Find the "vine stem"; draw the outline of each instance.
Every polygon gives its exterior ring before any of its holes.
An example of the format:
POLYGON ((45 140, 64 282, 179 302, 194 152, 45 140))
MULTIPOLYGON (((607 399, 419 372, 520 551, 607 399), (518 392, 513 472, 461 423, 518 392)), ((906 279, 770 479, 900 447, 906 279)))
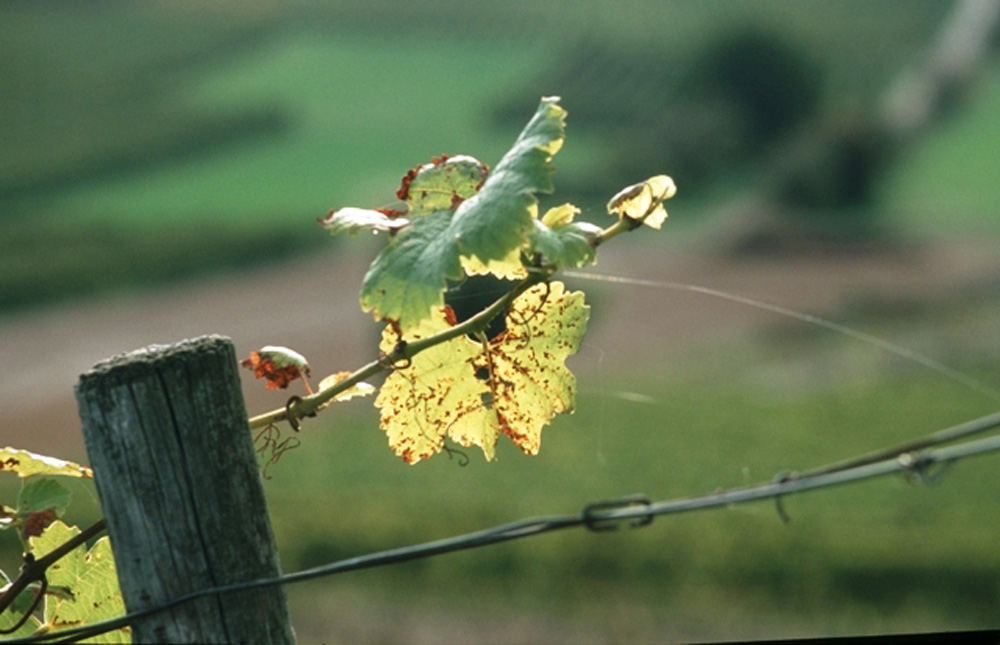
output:
POLYGON ((595 249, 602 244, 622 233, 630 232, 641 226, 647 217, 651 216, 655 210, 661 206, 662 202, 671 197, 673 193, 668 196, 663 196, 658 199, 652 200, 644 213, 638 217, 632 217, 620 215, 618 220, 613 224, 604 229, 596 236, 592 242, 595 249))
POLYGON ((481 333, 492 320, 505 311, 516 298, 534 285, 549 279, 554 270, 543 268, 531 268, 528 276, 518 283, 509 291, 486 308, 464 321, 445 330, 422 339, 398 343, 392 351, 363 366, 341 381, 299 400, 293 405, 273 410, 250 418, 249 426, 252 431, 283 420, 291 421, 314 415, 318 410, 338 395, 364 380, 382 372, 390 370, 398 363, 405 362, 425 350, 463 335, 481 333))
POLYGON ((595 248, 622 233, 629 232, 640 226, 643 220, 635 220, 624 217, 620 217, 618 221, 604 229, 599 233, 593 241, 593 245, 595 248))

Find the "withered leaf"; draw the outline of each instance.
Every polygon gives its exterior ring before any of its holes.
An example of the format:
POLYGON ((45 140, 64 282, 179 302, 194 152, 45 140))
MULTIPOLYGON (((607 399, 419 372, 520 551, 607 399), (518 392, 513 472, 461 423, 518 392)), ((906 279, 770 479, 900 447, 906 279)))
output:
POLYGON ((249 357, 241 362, 242 366, 252 370, 257 378, 266 378, 268 389, 286 389, 292 380, 310 376, 310 368, 305 358, 300 354, 286 347, 276 346, 266 346, 257 351, 251 352, 249 357))

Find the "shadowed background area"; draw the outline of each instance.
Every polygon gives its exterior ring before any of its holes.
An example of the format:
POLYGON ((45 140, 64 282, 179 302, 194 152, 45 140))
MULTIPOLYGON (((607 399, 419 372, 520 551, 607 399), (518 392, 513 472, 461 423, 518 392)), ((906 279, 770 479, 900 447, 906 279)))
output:
MULTIPOLYGON (((590 221, 605 223, 604 202, 621 187, 662 172, 680 187, 662 233, 640 232, 603 247, 596 273, 694 283, 820 315, 918 351, 996 389, 1000 359, 1000 154, 1000 69, 996 64, 996 12, 989 2, 846 0, 792 3, 608 2, 231 2, 40 2, 3 4, 0 88, 0 356, 8 370, 0 383, 0 443, 85 461, 72 391, 77 375, 111 354, 206 333, 230 335, 243 356, 265 344, 289 345, 309 357, 317 377, 371 360, 379 329, 358 307, 360 280, 381 239, 333 240, 314 221, 332 207, 390 205, 405 170, 440 154, 470 154, 495 165, 544 95, 559 95, 569 114, 566 144, 556 158, 556 191, 542 206, 574 201, 590 221), (948 39, 964 10, 988 32, 965 66, 947 67, 978 35, 948 39), (911 120, 922 100, 926 80, 935 91, 923 119, 911 120)), ((807 468, 916 436, 995 410, 997 402, 914 363, 794 320, 702 296, 666 289, 566 279, 594 306, 591 331, 571 365, 580 378, 577 411, 544 431, 541 456, 531 459, 504 445, 497 463, 459 467, 444 456, 408 468, 389 452, 369 401, 352 402, 305 425, 303 445, 268 470, 267 488, 285 570, 550 512, 574 512, 590 501, 638 492, 660 499, 770 479, 778 470, 807 468)), ((300 640, 525 642, 723 639, 999 627, 998 481, 989 459, 961 465, 931 489, 893 480, 787 500, 789 526, 766 505, 660 521, 641 531, 609 535, 568 534, 313 582, 290 589, 300 640)), ((251 414, 280 406, 287 395, 268 393, 247 374, 246 391, 251 414)), ((92 488, 78 483, 69 519, 84 522, 98 513, 92 488)), ((3 570, 16 570, 17 539, 0 534, 3 570)), ((6 501, 17 482, 0 481, 6 501)))

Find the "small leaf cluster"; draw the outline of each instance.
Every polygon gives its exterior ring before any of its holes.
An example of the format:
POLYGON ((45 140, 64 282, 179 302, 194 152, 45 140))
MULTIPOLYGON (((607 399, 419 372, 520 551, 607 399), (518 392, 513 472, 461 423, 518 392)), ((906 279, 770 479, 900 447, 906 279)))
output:
POLYGON ((349 207, 332 210, 319 223, 333 234, 386 233, 389 240, 362 279, 361 308, 387 324, 380 348, 390 374, 375 401, 390 447, 408 463, 415 463, 443 449, 446 438, 464 446, 479 446, 488 460, 494 459, 496 438, 504 434, 528 455, 539 453, 541 428, 560 413, 573 411, 576 381, 564 361, 580 347, 590 312, 580 292, 569 292, 551 277, 558 269, 580 267, 595 262, 598 245, 618 234, 644 224, 659 229, 667 215, 662 203, 676 192, 672 179, 662 174, 624 189, 610 199, 607 212, 618 220, 606 229, 576 220, 579 210, 571 204, 558 205, 539 216, 538 194, 553 192, 553 157, 564 144, 566 112, 555 97, 544 98, 510 149, 493 169, 469 155, 440 156, 407 172, 397 192, 398 206, 372 209, 349 207), (512 281, 511 292, 479 314, 460 324, 444 302, 449 282, 484 273, 512 281), (490 339, 485 334, 488 322, 504 314, 505 330, 490 339))
POLYGON ((62 484, 45 476, 58 476, 80 478, 93 478, 93 473, 89 468, 75 463, 22 450, 7 447, 0 450, 0 472, 8 472, 20 476, 21 486, 15 507, 0 505, 0 530, 16 529, 25 544, 30 536, 39 536, 46 527, 64 514, 70 500, 70 491, 62 484))
MULTIPOLYGON (((109 539, 103 536, 88 550, 84 544, 75 547, 48 568, 41 584, 33 583, 21 592, 0 615, 0 628, 6 636, 26 636, 43 631, 84 625, 121 615, 125 609, 120 591, 109 539), (31 613, 40 606, 40 616, 31 613), (38 594, 44 595, 40 602, 35 601, 38 594)), ((16 530, 24 545, 26 556, 36 563, 82 532, 77 528, 68 526, 60 520, 69 505, 71 495, 69 489, 53 477, 93 478, 92 469, 79 464, 8 447, 0 450, 0 470, 18 475, 22 482, 15 506, 0 505, 0 529, 16 530)), ((103 634, 97 642, 122 643, 130 641, 130 631, 125 629, 103 634)), ((11 587, 11 579, 0 570, 5 586, 0 592, 11 587)))

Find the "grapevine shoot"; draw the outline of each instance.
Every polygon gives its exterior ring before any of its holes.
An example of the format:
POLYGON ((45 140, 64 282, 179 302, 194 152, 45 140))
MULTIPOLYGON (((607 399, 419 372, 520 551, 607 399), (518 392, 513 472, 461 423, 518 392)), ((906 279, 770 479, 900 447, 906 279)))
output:
MULTIPOLYGON (((375 390, 360 379, 391 369, 375 401, 390 447, 408 463, 415 463, 443 450, 446 438, 462 446, 479 446, 487 460, 494 459, 497 439, 506 434, 525 454, 534 455, 540 451, 542 429, 557 415, 574 410, 576 380, 564 363, 580 347, 590 313, 582 292, 569 292, 551 277, 559 270, 594 264, 599 244, 643 224, 659 229, 667 215, 662 203, 677 191, 672 180, 662 174, 623 189, 610 200, 607 212, 619 220, 607 228, 575 220, 580 210, 571 204, 555 206, 539 216, 538 194, 554 192, 552 158, 564 144, 566 112, 554 97, 545 98, 511 148, 493 168, 469 155, 441 156, 407 171, 396 194, 401 208, 341 208, 330 211, 319 223, 333 234, 386 233, 388 241, 362 279, 360 306, 386 325, 377 362, 338 380, 324 380, 318 392, 279 411, 251 419, 251 427, 267 427, 284 418, 298 428, 298 419, 313 414, 352 387, 355 395, 375 390), (470 319, 459 322, 444 300, 449 283, 485 273, 510 282, 510 292, 470 319), (492 337, 486 336, 487 324, 503 315, 504 329, 492 337)), ((309 373, 305 359, 290 350, 266 348, 243 362, 274 389, 309 373)))

